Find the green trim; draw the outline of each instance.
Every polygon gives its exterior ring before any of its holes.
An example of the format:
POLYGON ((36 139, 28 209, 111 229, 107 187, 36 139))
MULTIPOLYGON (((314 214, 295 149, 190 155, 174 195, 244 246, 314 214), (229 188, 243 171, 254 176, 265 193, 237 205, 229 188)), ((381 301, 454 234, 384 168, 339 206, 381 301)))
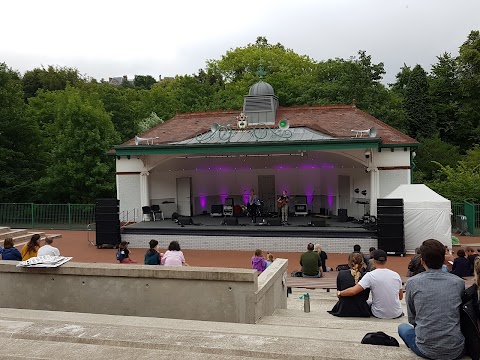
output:
POLYGON ((404 144, 382 144, 378 147, 381 149, 382 148, 402 148, 406 147, 411 148, 417 148, 421 145, 418 143, 406 143, 404 144))
POLYGON ((115 154, 110 154, 115 156, 165 154, 190 154, 213 153, 221 153, 228 152, 232 153, 245 152, 256 152, 287 151, 306 150, 328 150, 351 149, 379 148, 381 142, 381 138, 366 138, 364 139, 341 139, 305 142, 292 142, 286 141, 282 142, 230 143, 214 144, 174 145, 170 144, 162 145, 147 145, 115 146, 114 148, 115 154))

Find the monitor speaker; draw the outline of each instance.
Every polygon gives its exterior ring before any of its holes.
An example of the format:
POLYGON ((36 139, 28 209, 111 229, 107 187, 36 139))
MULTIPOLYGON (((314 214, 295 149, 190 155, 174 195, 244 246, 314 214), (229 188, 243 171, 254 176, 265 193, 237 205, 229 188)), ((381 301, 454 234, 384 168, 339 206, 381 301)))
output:
POLYGON ((178 219, 178 223, 182 225, 193 225, 193 221, 192 217, 188 216, 179 216, 178 219))
POLYGON ((279 217, 274 217, 276 218, 270 218, 266 219, 267 224, 271 226, 280 226, 282 225, 281 220, 279 217))
POLYGON ((214 214, 223 214, 223 205, 212 205, 211 208, 211 213, 214 214))
POLYGON ((326 219, 318 218, 313 218, 311 221, 311 226, 318 227, 326 227, 326 219))
POLYGON ((225 217, 223 221, 223 224, 229 226, 237 226, 238 224, 238 218, 236 217, 225 217))

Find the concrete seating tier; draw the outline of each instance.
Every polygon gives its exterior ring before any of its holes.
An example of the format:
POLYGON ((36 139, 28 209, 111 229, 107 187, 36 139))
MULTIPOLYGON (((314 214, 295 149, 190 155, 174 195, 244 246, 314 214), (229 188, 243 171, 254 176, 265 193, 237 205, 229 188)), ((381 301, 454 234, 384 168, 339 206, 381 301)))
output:
POLYGON ((34 234, 39 234, 42 240, 47 236, 53 238, 60 238, 63 236, 60 234, 45 234, 45 232, 32 231, 32 232, 25 229, 12 229, 8 227, 0 227, 0 246, 4 247, 3 246, 4 239, 9 237, 13 238, 14 242, 15 242, 15 246, 22 245, 28 242, 34 234))

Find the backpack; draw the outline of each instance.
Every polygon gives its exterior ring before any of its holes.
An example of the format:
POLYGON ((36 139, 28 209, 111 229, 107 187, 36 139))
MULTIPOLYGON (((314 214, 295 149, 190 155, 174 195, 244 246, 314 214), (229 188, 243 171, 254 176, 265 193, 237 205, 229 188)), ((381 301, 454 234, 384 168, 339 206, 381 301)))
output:
POLYGON ((120 248, 116 253, 116 260, 118 261, 122 261, 124 258, 124 253, 123 255, 120 248))
POLYGON ((394 346, 399 347, 399 343, 398 342, 395 338, 388 335, 383 332, 379 331, 380 332, 375 332, 367 333, 363 338, 361 342, 363 344, 379 345, 390 346, 394 346))
POLYGON ((303 277, 303 275, 301 271, 294 271, 291 273, 291 277, 303 277))
POLYGON ((350 268, 348 264, 341 264, 336 267, 336 271, 349 270, 350 270, 350 268))

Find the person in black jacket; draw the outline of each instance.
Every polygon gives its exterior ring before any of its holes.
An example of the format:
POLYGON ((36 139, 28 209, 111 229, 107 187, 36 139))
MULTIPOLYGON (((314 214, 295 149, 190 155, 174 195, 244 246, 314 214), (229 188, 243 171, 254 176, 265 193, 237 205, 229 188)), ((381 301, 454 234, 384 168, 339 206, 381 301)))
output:
POLYGON ((457 258, 454 260, 451 273, 456 275, 460 277, 465 277, 470 275, 470 264, 468 260, 465 256, 465 252, 462 248, 457 251, 457 258))
POLYGON ((479 301, 480 295, 480 260, 478 257, 474 264, 474 273, 475 275, 474 284, 465 291, 462 303, 461 312, 461 329, 465 339, 465 346, 466 354, 470 356, 474 360, 480 360, 480 305, 479 301))
POLYGON ((6 238, 4 241, 4 247, 2 257, 3 260, 12 260, 21 261, 22 257, 19 251, 19 250, 14 247, 14 242, 13 238, 6 238))

